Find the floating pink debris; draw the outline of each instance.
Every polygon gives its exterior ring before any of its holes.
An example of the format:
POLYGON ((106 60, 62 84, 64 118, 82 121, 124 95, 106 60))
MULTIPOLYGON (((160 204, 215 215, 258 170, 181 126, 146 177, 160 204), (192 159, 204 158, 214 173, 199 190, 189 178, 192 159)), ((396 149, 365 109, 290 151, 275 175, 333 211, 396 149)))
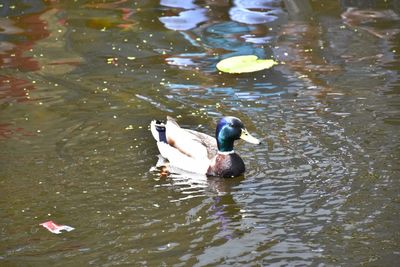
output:
POLYGON ((60 234, 62 230, 69 232, 76 229, 70 226, 64 225, 58 225, 52 221, 48 221, 40 224, 40 225, 44 227, 50 231, 51 232, 56 234, 60 234))

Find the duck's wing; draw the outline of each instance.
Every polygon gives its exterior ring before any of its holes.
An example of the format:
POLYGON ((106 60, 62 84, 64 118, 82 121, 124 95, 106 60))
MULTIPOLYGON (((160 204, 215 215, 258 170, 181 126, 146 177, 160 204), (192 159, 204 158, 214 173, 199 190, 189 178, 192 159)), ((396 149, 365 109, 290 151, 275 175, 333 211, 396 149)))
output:
POLYGON ((191 130, 187 130, 188 132, 197 137, 199 142, 204 146, 206 147, 207 151, 208 158, 211 159, 216 155, 218 151, 216 139, 212 137, 211 136, 197 131, 191 130))
POLYGON ((185 155, 192 158, 197 159, 210 159, 209 156, 215 154, 214 149, 216 152, 216 141, 212 137, 202 133, 196 131, 184 129, 179 126, 173 118, 167 116, 166 129, 166 135, 167 141, 169 145, 175 148, 185 155))

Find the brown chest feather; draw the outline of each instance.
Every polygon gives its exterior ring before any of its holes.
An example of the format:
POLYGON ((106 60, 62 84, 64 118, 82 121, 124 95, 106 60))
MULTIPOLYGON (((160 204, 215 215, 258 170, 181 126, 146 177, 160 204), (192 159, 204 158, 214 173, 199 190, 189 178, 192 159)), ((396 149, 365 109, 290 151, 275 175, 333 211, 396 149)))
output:
POLYGON ((217 176, 226 178, 235 177, 242 175, 245 171, 245 166, 243 160, 235 153, 231 154, 225 155, 220 154, 217 154, 217 155, 212 161, 209 168, 208 167, 207 175, 212 176, 217 176))

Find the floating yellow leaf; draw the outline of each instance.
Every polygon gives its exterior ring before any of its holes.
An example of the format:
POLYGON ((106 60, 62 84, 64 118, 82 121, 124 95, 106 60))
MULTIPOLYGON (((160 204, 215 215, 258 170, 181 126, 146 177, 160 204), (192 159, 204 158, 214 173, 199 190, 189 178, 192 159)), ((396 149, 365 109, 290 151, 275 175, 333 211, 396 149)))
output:
POLYGON ((231 73, 246 73, 259 71, 264 69, 268 69, 277 64, 279 64, 275 61, 270 59, 258 59, 258 57, 254 55, 244 55, 242 56, 238 56, 227 58, 222 60, 216 65, 217 69, 222 72, 231 73))

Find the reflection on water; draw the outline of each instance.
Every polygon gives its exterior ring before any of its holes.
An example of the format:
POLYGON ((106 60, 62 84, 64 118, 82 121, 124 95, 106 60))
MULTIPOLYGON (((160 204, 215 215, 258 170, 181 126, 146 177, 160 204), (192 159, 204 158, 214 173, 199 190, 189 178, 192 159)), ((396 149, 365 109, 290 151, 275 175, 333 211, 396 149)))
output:
POLYGON ((0 257, 1 265, 68 266, 74 265, 212 266, 261 265, 265 266, 310 265, 348 266, 359 265, 396 266, 400 256, 398 235, 399 145, 400 110, 399 101, 399 6, 397 1, 122 1, 3 1, 0 5, 0 108, 0 193, 0 206, 3 212, 0 257), (211 134, 220 115, 239 116, 253 133, 262 139, 264 146, 255 147, 239 142, 235 148, 247 165, 245 177, 226 180, 182 173, 163 177, 151 170, 157 160, 157 149, 148 130, 149 121, 167 116, 175 116, 182 126, 211 134), (276 58, 281 64, 270 70, 241 75, 229 75, 216 72, 215 65, 222 58, 252 53, 262 58, 276 58), (47 220, 73 226, 75 231, 54 236, 38 225, 47 220))
POLYGON ((263 1, 250 1, 236 0, 233 7, 231 8, 229 12, 231 20, 247 24, 264 24, 272 22, 278 19, 279 15, 284 13, 280 6, 282 1, 267 0, 263 1))
POLYGON ((164 24, 166 28, 173 30, 189 30, 194 28, 199 24, 206 21, 207 17, 205 16, 206 10, 207 9, 199 8, 201 9, 196 9, 184 11, 181 11, 178 16, 176 16, 160 17, 160 21, 164 24))

